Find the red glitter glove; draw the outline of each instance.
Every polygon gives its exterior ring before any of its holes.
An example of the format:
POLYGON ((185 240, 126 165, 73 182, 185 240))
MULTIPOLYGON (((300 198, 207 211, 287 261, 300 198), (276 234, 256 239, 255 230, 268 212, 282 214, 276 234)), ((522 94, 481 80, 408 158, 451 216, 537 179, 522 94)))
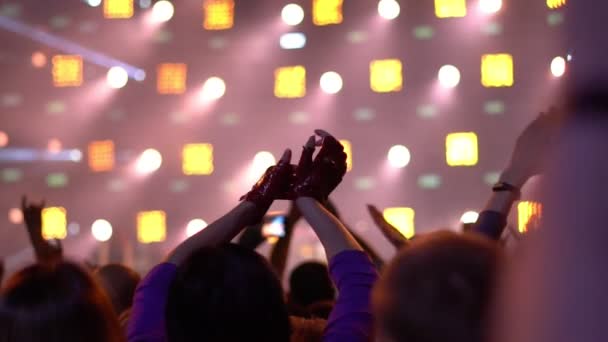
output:
POLYGON ((310 137, 305 147, 295 173, 296 173, 293 188, 294 197, 312 197, 322 202, 326 201, 329 195, 339 184, 342 180, 346 172, 347 168, 346 161, 347 157, 343 147, 335 138, 325 131, 317 130, 314 132, 321 137, 321 149, 313 161, 312 157, 314 150, 311 146, 311 142, 314 142, 314 136, 310 137))
POLYGON ((254 204, 258 210, 259 220, 263 217, 275 199, 283 196, 289 189, 293 176, 293 167, 290 163, 291 157, 291 152, 288 148, 284 153, 278 164, 267 169, 264 174, 252 188, 249 192, 240 198, 241 201, 248 201, 254 204))

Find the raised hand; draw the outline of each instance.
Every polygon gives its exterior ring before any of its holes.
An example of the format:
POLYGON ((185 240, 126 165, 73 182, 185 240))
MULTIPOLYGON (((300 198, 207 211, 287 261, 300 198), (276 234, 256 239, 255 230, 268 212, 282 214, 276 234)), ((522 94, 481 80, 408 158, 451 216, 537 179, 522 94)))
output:
POLYGON ((291 157, 291 152, 288 148, 284 153, 277 165, 270 167, 252 188, 248 193, 241 197, 241 201, 247 201, 253 203, 256 207, 258 211, 257 221, 261 220, 268 209, 274 200, 284 196, 288 191, 293 178, 293 167, 290 163, 291 157))
POLYGON ((56 240, 56 245, 44 239, 42 235, 42 211, 45 206, 45 200, 37 204, 32 202, 28 203, 26 196, 23 196, 21 206, 26 227, 38 262, 45 263, 51 263, 59 261, 62 259, 63 251, 59 240, 56 240))
POLYGON ((368 204, 367 207, 369 213, 372 219, 375 224, 379 229, 384 236, 388 239, 395 248, 399 249, 404 246, 408 244, 408 241, 395 227, 385 220, 383 215, 375 206, 368 204))
POLYGON ((347 157, 343 147, 332 135, 322 130, 317 130, 314 132, 322 138, 316 145, 320 145, 321 149, 313 161, 314 147, 311 146, 316 137, 311 136, 305 146, 299 163, 296 168, 293 189, 294 197, 312 197, 322 202, 326 200, 331 192, 337 187, 342 180, 346 172, 347 167, 346 162, 347 157))

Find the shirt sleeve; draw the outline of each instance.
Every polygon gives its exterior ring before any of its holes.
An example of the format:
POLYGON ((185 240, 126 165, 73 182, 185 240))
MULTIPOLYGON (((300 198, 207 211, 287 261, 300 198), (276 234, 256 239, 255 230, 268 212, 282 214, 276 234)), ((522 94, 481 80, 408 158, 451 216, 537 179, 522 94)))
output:
POLYGON ((129 342, 157 342, 166 341, 165 326, 165 309, 167 301, 169 288, 176 274, 177 270, 176 265, 169 263, 161 263, 152 269, 140 283, 135 292, 131 314, 127 330, 127 337, 129 342))
POLYGON ((335 305, 329 317, 323 338, 323 342, 331 342, 335 341, 348 342, 369 341, 372 333, 372 318, 370 297, 372 288, 378 277, 378 273, 369 258, 363 251, 350 250, 339 253, 330 260, 330 274, 338 290, 338 297, 335 305))
POLYGON ((507 222, 506 216, 500 212, 490 211, 481 212, 475 225, 473 229, 475 232, 496 241, 500 240, 500 238, 506 226, 507 222))

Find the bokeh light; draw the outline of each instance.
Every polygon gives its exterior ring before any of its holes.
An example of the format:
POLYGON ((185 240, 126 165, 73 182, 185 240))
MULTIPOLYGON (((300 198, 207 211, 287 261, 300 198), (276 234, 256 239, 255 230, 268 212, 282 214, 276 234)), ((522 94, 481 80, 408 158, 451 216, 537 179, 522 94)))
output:
POLYGON ((267 151, 259 151, 255 156, 252 162, 251 170, 253 177, 257 178, 262 176, 268 168, 276 164, 276 159, 273 154, 267 151))
POLYGON ((496 13, 501 10, 502 6, 502 0, 479 0, 479 7, 481 11, 487 14, 491 14, 496 13))
POLYGON ((201 92, 201 99, 204 101, 211 101, 219 99, 225 94, 226 90, 226 85, 223 79, 216 77, 209 77, 204 83, 201 92))
POLYGON ((32 65, 36 68, 42 68, 46 66, 47 62, 47 56, 43 53, 39 51, 37 51, 33 53, 31 57, 31 61, 32 65))
POLYGON ((204 220, 200 219, 194 219, 190 221, 189 221, 186 228, 186 237, 190 237, 194 235, 202 230, 207 227, 207 223, 204 220))
POLYGON ((98 7, 102 2, 102 0, 86 0, 87 4, 92 7, 98 7))
POLYGON ((402 145, 393 145, 389 150, 387 157, 389 162, 392 167, 397 168, 402 168, 406 166, 410 163, 411 157, 410 152, 408 148, 402 145))
POLYGON ((108 241, 112 237, 113 231, 112 225, 107 220, 101 219, 97 219, 99 220, 94 221, 91 227, 91 232, 95 240, 102 242, 108 241))
POLYGON ((284 23, 291 26, 295 26, 299 24, 303 21, 304 17, 304 11, 301 6, 292 3, 284 6, 281 12, 281 17, 284 23))
POLYGON ((129 77, 127 71, 123 68, 118 66, 114 66, 108 70, 106 80, 109 87, 116 89, 123 88, 127 83, 129 77))
POLYGON ((52 153, 57 153, 61 151, 62 149, 62 145, 61 141, 55 138, 53 138, 49 140, 47 144, 47 150, 52 153))
POLYGON ((17 208, 11 208, 8 212, 8 216, 9 222, 15 224, 19 224, 23 223, 23 213, 21 209, 17 208))
POLYGON ((343 81, 340 75, 334 71, 330 71, 323 74, 320 79, 320 86, 323 91, 328 94, 336 94, 342 89, 343 85, 343 81))
POLYGON ((159 169, 162 164, 162 156, 158 150, 152 149, 146 149, 140 156, 137 161, 136 166, 136 172, 143 174, 148 174, 154 172, 159 169))
POLYGON ((567 63, 565 59, 560 56, 556 56, 552 61, 550 67, 552 75, 557 78, 561 77, 565 74, 566 70, 567 63))
POLYGON ((0 148, 3 147, 7 146, 9 142, 9 138, 8 134, 2 131, 0 131, 0 148))
POLYGON ((378 12, 381 17, 385 19, 390 20, 394 19, 398 17, 400 13, 400 7, 399 3, 395 0, 380 0, 378 3, 378 12))
POLYGON ((476 223, 479 216, 479 213, 475 211, 468 211, 464 213, 463 214, 460 219, 461 223, 466 224, 471 224, 476 223))
POLYGON ((173 17, 174 13, 174 5, 170 1, 164 0, 160 0, 155 3, 152 8, 152 17, 153 21, 158 22, 164 22, 168 21, 173 17))
POLYGON ((457 86, 460 82, 461 76, 459 69, 452 65, 445 65, 440 68, 438 74, 438 78, 441 85, 446 88, 453 88, 457 86))

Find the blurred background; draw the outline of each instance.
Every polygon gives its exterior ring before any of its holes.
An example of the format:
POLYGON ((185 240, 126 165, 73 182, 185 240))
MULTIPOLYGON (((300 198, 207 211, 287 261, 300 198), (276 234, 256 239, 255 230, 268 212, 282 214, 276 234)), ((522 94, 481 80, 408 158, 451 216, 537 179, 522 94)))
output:
MULTIPOLYGON (((0 253, 10 271, 33 259, 19 208, 22 193, 34 200, 46 199, 45 236, 61 239, 67 256, 96 263, 124 262, 142 271, 154 264, 177 243, 229 210, 285 148, 292 148, 296 161, 303 144, 315 128, 324 128, 343 141, 349 155, 350 171, 332 197, 345 222, 386 257, 393 251, 374 226, 364 206, 369 202, 385 210, 385 216, 408 236, 438 228, 459 229, 463 213, 480 209, 509 157, 514 140, 523 127, 548 106, 573 55, 560 38, 567 7, 565 0, 307 0, 296 1, 263 0, 110 0, 14 1, 0 0, 0 253)), ((299 222, 288 264, 323 256, 322 248, 304 222, 299 222)), ((277 201, 272 210, 286 211, 289 203, 277 201)))

